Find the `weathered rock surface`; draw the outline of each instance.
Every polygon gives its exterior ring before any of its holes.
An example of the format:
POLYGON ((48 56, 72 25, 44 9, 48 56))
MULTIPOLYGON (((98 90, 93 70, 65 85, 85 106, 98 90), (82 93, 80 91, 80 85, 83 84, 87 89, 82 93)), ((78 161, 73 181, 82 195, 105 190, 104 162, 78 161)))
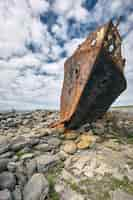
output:
POLYGON ((7 169, 8 162, 11 161, 9 159, 5 159, 1 158, 0 161, 0 172, 1 172, 7 169))
POLYGON ((13 200, 11 194, 12 193, 8 190, 6 189, 4 190, 0 190, 0 200, 13 200))
POLYGON ((49 187, 48 181, 46 179, 43 174, 36 173, 38 174, 34 174, 25 186, 24 189, 24 200, 38 200, 45 199, 45 197, 46 197, 48 193, 49 187))
POLYGON ((63 147, 63 149, 66 153, 73 154, 75 153, 77 149, 76 144, 74 141, 69 141, 65 142, 65 143, 63 147))
POLYGON ((13 190, 14 186, 15 188, 16 180, 14 174, 11 173, 7 171, 3 172, 0 174, 0 189, 7 189, 5 188, 13 190))
POLYGON ((38 157, 37 156, 37 160, 36 158, 38 172, 44 172, 48 171, 49 168, 55 166, 55 165, 59 160, 59 159, 58 155, 57 155, 45 154, 47 155, 42 155, 38 157))
POLYGON ((77 144, 77 148, 80 149, 85 149, 91 147, 95 141, 95 137, 91 135, 87 134, 84 134, 80 136, 79 141, 77 144))
POLYGON ((72 131, 68 130, 66 133, 63 128, 49 129, 48 125, 57 120, 59 116, 57 112, 42 111, 24 112, 18 112, 4 113, 0 113, 0 200, 40 200, 44 199, 51 200, 112 200, 133 200, 133 152, 133 114, 120 112, 117 111, 109 112, 101 119, 94 123, 85 125, 76 131, 72 131))
POLYGON ((133 200, 133 196, 128 194, 127 193, 122 191, 122 190, 119 189, 119 190, 113 192, 112 197, 113 195, 113 200, 133 200))

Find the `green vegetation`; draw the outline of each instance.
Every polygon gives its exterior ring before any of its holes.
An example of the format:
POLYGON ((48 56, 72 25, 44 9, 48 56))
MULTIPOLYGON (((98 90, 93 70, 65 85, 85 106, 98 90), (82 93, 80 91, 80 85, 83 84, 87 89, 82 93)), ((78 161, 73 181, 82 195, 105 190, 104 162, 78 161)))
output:
POLYGON ((132 170, 133 168, 133 161, 130 157, 131 161, 130 159, 127 163, 130 167, 132 170))
POLYGON ((46 175, 47 179, 49 183, 49 189, 50 187, 49 191, 48 200, 60 200, 59 195, 55 190, 55 186, 57 178, 60 174, 62 170, 63 166, 64 168, 64 163, 60 161, 57 165, 49 170, 46 175))
POLYGON ((65 181, 70 187, 72 190, 77 192, 78 193, 82 194, 86 194, 86 190, 81 188, 79 183, 78 185, 76 182, 71 182, 67 180, 68 181, 65 181))
POLYGON ((124 177, 123 180, 120 180, 115 178, 108 175, 106 175, 103 179, 99 180, 91 179, 82 180, 78 185, 72 184, 70 184, 72 189, 77 191, 80 192, 80 190, 85 194, 89 195, 90 198, 96 200, 109 200, 111 199, 110 194, 110 192, 119 189, 117 188, 121 189, 126 192, 130 194, 133 194, 133 183, 129 181, 127 177, 124 177), (85 189, 86 188, 87 189, 81 190, 81 188, 83 184, 85 189))
POLYGON ((133 144, 133 133, 127 136, 127 143, 132 144, 133 144))
POLYGON ((56 178, 53 174, 49 174, 47 177, 47 179, 49 183, 49 189, 50 187, 49 192, 48 200, 60 200, 59 195, 55 190, 54 186, 55 188, 56 178))
POLYGON ((124 177, 123 180, 119 180, 115 178, 111 178, 111 189, 114 190, 119 188, 126 192, 131 193, 129 194, 133 194, 133 183, 129 181, 127 177, 124 177))
POLYGON ((21 149, 20 151, 16 152, 16 156, 19 158, 21 158, 25 153, 25 151, 24 153, 21 149))
POLYGON ((120 109, 133 108, 133 105, 129 105, 125 106, 112 106, 111 109, 120 109))

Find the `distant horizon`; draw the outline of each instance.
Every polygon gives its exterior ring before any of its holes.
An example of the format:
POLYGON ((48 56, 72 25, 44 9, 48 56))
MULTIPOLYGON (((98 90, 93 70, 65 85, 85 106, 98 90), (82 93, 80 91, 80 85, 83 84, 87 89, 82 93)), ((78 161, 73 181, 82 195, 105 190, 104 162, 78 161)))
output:
MULTIPOLYGON (((44 111, 53 111, 51 112, 56 111, 54 112, 58 111, 57 112, 61 110, 59 109, 50 109, 46 108, 48 109, 43 108, 39 109, 40 108, 36 109, 38 108, 34 109, 24 110, 14 109, 4 110, 0 110, 0 113, 7 112, 26 112, 39 111, 37 110, 44 111)), ((116 106, 118 105, 114 105, 110 106, 110 108, 108 110, 111 108, 124 108, 133 107, 133 105, 122 105, 116 106)))

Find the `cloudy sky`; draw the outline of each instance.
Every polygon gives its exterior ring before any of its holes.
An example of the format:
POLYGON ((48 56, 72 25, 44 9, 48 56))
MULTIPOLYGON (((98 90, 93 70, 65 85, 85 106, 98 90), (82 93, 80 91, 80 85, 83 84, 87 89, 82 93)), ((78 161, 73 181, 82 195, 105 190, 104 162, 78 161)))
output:
POLYGON ((118 105, 124 105, 133 104, 133 33, 133 0, 0 0, 0 110, 11 109, 35 109, 46 108, 55 109, 59 108, 59 103, 63 77, 63 65, 66 58, 70 56, 76 47, 85 39, 88 34, 98 26, 106 22, 110 19, 115 19, 120 16, 122 20, 119 28, 123 39, 123 55, 127 58, 125 72, 128 82, 128 88, 115 103, 118 105))

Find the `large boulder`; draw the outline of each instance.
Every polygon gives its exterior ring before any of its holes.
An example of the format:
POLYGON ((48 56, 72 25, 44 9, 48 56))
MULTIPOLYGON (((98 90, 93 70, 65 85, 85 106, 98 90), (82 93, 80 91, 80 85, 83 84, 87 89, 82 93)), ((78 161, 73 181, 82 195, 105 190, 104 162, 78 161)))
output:
POLYGON ((34 174, 25 186, 24 189, 24 194, 23 192, 24 198, 24 200, 38 200, 45 199, 46 195, 47 196, 49 189, 49 185, 47 180, 44 176, 44 175, 40 173, 35 173, 37 174, 34 174))

